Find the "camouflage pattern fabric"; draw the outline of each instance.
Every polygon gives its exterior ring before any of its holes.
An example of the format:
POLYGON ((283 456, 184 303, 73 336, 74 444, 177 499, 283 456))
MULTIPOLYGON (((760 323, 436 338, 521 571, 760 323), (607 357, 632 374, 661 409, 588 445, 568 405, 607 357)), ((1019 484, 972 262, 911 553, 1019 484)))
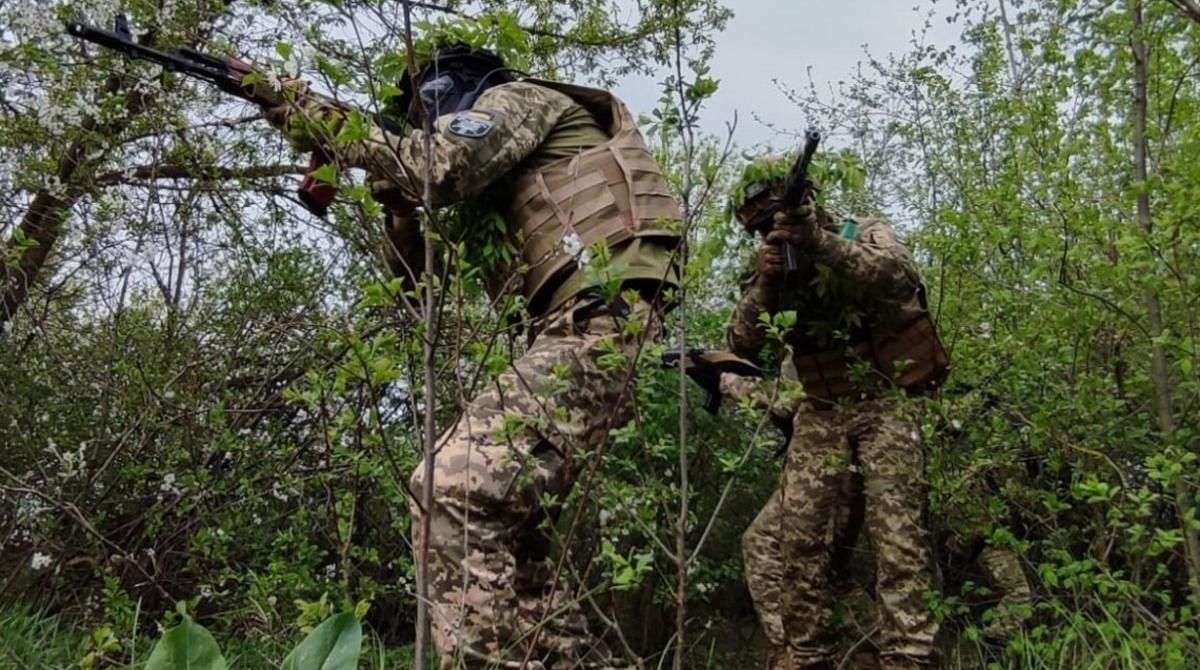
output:
POLYGON ((1032 590, 1021 566, 1019 556, 1010 550, 989 546, 984 548, 975 561, 975 567, 994 596, 998 598, 993 610, 994 618, 985 625, 984 632, 987 637, 999 641, 1007 641, 1018 634, 1032 604, 1032 590))
MULTIPOLYGON (((548 670, 621 667, 599 635, 590 631, 568 574, 555 574, 547 528, 555 511, 542 506, 546 496, 564 497, 570 491, 587 456, 605 442, 609 430, 625 423, 631 415, 625 374, 636 353, 639 339, 626 333, 641 331, 602 308, 579 319, 583 306, 567 308, 547 326, 524 356, 472 401, 457 424, 441 436, 434 466, 436 472, 430 516, 430 575, 434 640, 442 658, 442 668, 544 668, 548 670)), ((423 467, 418 467, 410 483, 418 501, 424 488, 423 467)), ((648 303, 638 303, 631 319, 655 321, 648 303)), ((422 510, 413 502, 414 527, 419 529, 422 510)))
MULTIPOLYGON (((487 195, 501 195, 512 177, 552 162, 575 156, 610 139, 595 117, 565 93, 534 83, 510 82, 485 90, 470 110, 441 116, 435 121, 436 131, 429 135, 430 176, 428 182, 432 204, 436 208, 487 195), (475 129, 464 135, 463 128, 475 129)), ((423 201, 427 134, 419 128, 406 135, 398 135, 330 100, 309 94, 298 82, 294 101, 266 110, 266 119, 286 135, 295 150, 305 152, 323 149, 335 156, 340 167, 366 169, 375 199, 403 216, 423 201)), ((612 267, 621 267, 626 281, 678 284, 674 244, 657 239, 622 239, 612 245, 612 267)), ((546 287, 547 298, 529 306, 537 316, 555 309, 592 284, 586 273, 576 270, 555 278, 557 284, 546 287)), ((494 298, 496 287, 512 288, 510 268, 496 268, 482 279, 494 298)), ((408 273, 394 252, 387 260, 403 279, 408 273)), ((525 239, 529 231, 508 230, 510 240, 525 239)), ((402 221, 414 225, 417 219, 401 216, 402 221)))
POLYGON ((333 139, 343 132, 362 136, 361 140, 336 143, 336 155, 342 166, 366 169, 379 190, 398 187, 412 204, 422 202, 427 139, 432 167, 428 183, 435 208, 462 201, 480 194, 515 168, 536 151, 566 112, 577 105, 567 95, 535 84, 514 82, 493 87, 482 93, 470 111, 440 116, 435 123, 437 128, 430 138, 419 128, 407 136, 398 136, 319 97, 300 97, 297 102, 267 111, 267 120, 285 133, 294 148, 303 152, 334 145, 333 139), (460 116, 479 122, 472 127, 487 130, 482 135, 470 136, 451 130, 462 126, 460 116))
MULTIPOLYGON (((836 403, 814 396, 793 405, 792 432, 780 485, 742 539, 746 578, 771 650, 771 667, 776 670, 823 667, 832 661, 836 639, 830 625, 834 595, 832 558, 839 521, 843 524, 849 504, 846 482, 856 472, 864 482, 866 501, 864 523, 877 552, 876 589, 880 628, 875 640, 884 668, 926 663, 931 657, 937 625, 923 598, 935 585, 929 534, 922 522, 925 502, 924 455, 915 424, 904 413, 903 400, 883 397, 878 388, 864 388, 861 396, 836 403)), ((841 235, 833 217, 819 210, 820 227, 812 244, 800 251, 800 278, 787 285, 766 285, 751 275, 726 331, 731 351, 753 360, 768 343, 760 316, 793 309, 798 316, 780 372, 780 379, 793 382, 798 378, 793 356, 835 345, 837 331, 853 333, 859 324, 881 327, 908 319, 922 309, 918 298, 919 278, 914 261, 886 221, 860 219, 854 240, 841 235), (812 290, 815 276, 831 277, 822 291, 812 290)), ((770 387, 754 388, 722 379, 734 396, 760 398, 770 392, 770 387)), ((780 411, 777 399, 771 412, 780 411)))
MULTIPOLYGON (((848 329, 847 319, 885 324, 889 321, 905 322, 923 310, 918 299, 919 275, 914 261, 889 224, 883 219, 859 219, 857 240, 847 239, 839 235, 835 219, 819 209, 822 224, 810 249, 800 249, 798 280, 788 286, 763 286, 754 273, 748 277, 727 329, 727 337, 730 350, 746 358, 755 359, 768 342, 759 314, 796 311, 800 320, 795 333, 807 336, 816 326, 848 329), (810 287, 818 268, 825 268, 837 281, 820 295, 810 287)), ((802 348, 807 342, 797 342, 802 348)))
POLYGON ((771 649, 773 669, 816 667, 833 659, 835 639, 829 625, 833 600, 831 552, 838 521, 834 511, 845 505, 844 482, 848 471, 860 470, 865 484, 866 506, 865 525, 876 549, 879 632, 875 641, 884 663, 919 663, 929 659, 937 626, 923 596, 934 588, 929 537, 921 522, 925 497, 924 460, 918 433, 896 400, 874 400, 822 411, 806 404, 796 412, 780 486, 742 538, 746 579, 771 649))
MULTIPOLYGON (((412 477, 414 529, 419 530, 427 514, 429 524, 432 630, 443 668, 622 668, 598 633, 590 630, 569 574, 559 574, 549 556, 553 510, 542 505, 547 496, 563 497, 571 490, 586 457, 606 441, 608 432, 629 420, 626 374, 639 338, 627 334, 657 327, 656 322, 624 330, 628 323, 584 298, 588 286, 578 269, 558 279, 565 291, 556 292, 542 331, 527 352, 468 405, 462 417, 439 438, 433 483, 424 482, 424 463, 412 477), (423 511, 417 502, 427 484, 433 488, 433 508, 423 511)), ((385 258, 398 276, 412 278, 404 261, 420 246, 414 218, 406 217, 429 190, 434 208, 470 200, 494 188, 505 189, 511 178, 546 162, 574 155, 608 138, 595 119, 568 95, 537 84, 513 81, 485 90, 470 110, 438 117, 434 134, 417 129, 406 135, 392 133, 359 113, 312 95, 298 84, 295 100, 266 111, 268 122, 283 131, 297 151, 324 149, 335 154, 339 167, 366 169, 373 194, 395 214, 389 226, 385 258)), ((624 240, 611 244, 614 260, 643 282, 638 286, 647 293, 674 276, 672 250, 647 240, 641 245, 624 240)), ((485 285, 513 292, 520 290, 507 277, 484 277, 485 285)), ((629 320, 657 321, 648 304, 637 303, 629 320)))

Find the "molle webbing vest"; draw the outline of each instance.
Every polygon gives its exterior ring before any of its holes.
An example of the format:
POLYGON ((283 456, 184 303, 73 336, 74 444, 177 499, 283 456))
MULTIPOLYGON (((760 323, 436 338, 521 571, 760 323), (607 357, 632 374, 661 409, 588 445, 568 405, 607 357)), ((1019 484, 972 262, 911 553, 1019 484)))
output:
POLYGON ((849 351, 839 348, 816 351, 796 347, 790 356, 796 379, 802 383, 808 395, 816 400, 833 401, 843 398, 857 399, 864 393, 872 395, 875 390, 893 385, 915 394, 932 392, 944 381, 949 368, 949 359, 927 310, 924 287, 920 287, 918 294, 920 308, 903 322, 889 327, 876 327, 850 344, 849 351), (870 364, 871 371, 865 379, 851 378, 852 367, 857 361, 870 364))
POLYGON ((574 232, 583 248, 604 240, 610 248, 635 237, 660 237, 671 247, 678 241, 678 232, 672 229, 682 218, 682 213, 627 107, 606 91, 534 79, 528 81, 566 94, 593 114, 612 139, 603 144, 517 175, 509 215, 529 271, 524 276, 524 294, 531 305, 546 297, 575 266, 574 258, 564 250, 563 239, 574 232))

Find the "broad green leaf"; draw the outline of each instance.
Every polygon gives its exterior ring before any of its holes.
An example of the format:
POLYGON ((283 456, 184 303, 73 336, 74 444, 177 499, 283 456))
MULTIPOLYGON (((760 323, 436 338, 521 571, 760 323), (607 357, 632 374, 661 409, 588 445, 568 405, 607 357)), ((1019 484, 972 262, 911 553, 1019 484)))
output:
POLYGON ((181 623, 167 630, 156 645, 146 666, 146 670, 227 670, 227 664, 211 634, 203 627, 185 615, 181 623))
POLYGON ((357 666, 362 640, 361 624, 352 612, 343 612, 329 618, 309 634, 288 656, 283 662, 282 670, 354 670, 357 666))
POLYGON ((323 183, 337 185, 337 167, 331 163, 326 163, 315 170, 311 172, 311 176, 317 181, 323 183))

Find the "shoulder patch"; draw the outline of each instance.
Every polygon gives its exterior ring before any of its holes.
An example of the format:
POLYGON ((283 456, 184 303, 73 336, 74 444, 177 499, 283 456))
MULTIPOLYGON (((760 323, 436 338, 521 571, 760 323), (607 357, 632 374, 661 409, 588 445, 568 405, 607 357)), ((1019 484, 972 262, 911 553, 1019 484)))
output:
POLYGON ((472 109, 456 113, 450 121, 447 127, 447 131, 452 134, 469 139, 478 139, 486 136, 495 128, 495 114, 487 110, 472 109))

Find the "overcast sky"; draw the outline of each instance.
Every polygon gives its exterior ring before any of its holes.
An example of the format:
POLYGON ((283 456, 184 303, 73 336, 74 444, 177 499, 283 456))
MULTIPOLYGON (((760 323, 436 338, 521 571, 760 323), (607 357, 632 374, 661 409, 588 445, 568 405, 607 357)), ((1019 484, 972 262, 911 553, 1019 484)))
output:
MULTIPOLYGON (((927 3, 914 0, 724 0, 736 14, 718 39, 712 74, 721 81, 718 92, 704 113, 704 130, 723 135, 726 122, 738 111, 737 144, 746 147, 775 140, 775 144, 790 142, 789 138, 779 138, 753 115, 789 131, 807 126, 811 120, 796 117, 797 111, 771 81, 777 79, 786 86, 799 87, 807 85, 806 69, 811 67, 813 79, 820 87, 848 76, 864 58, 864 45, 876 56, 906 51, 914 32, 923 28, 927 3), (912 7, 922 5, 919 12, 912 7)), ((623 81, 616 91, 639 114, 655 107, 659 92, 652 78, 623 81)), ((932 40, 939 44, 955 37, 957 31, 936 20, 932 40)))

